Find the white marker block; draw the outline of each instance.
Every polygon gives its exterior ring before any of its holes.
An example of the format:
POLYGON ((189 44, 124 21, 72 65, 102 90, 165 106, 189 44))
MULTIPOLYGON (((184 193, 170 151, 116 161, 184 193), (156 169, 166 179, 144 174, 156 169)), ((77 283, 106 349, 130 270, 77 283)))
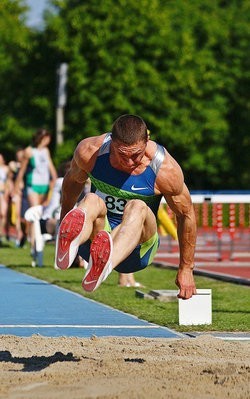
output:
POLYGON ((212 324, 212 289, 197 289, 197 294, 192 296, 192 298, 186 300, 178 299, 179 309, 179 325, 193 325, 212 324))

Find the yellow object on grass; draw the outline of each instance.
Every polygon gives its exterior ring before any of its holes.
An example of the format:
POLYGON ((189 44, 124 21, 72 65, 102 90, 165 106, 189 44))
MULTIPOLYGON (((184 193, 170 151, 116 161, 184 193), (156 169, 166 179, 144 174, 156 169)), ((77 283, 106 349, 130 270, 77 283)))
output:
POLYGON ((11 202, 10 211, 10 220, 12 225, 15 226, 16 224, 16 206, 15 202, 11 202))
POLYGON ((166 233, 170 235, 176 240, 177 240, 177 231, 176 227, 170 218, 163 206, 160 206, 157 216, 159 223, 159 228, 160 234, 162 230, 164 236, 166 233), (163 231, 162 229, 163 226, 163 229, 165 229, 163 231))

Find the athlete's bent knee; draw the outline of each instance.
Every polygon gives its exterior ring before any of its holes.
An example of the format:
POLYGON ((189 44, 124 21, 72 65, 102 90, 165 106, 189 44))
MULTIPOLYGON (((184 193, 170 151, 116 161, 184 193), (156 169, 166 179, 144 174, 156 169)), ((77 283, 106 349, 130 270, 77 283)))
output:
POLYGON ((87 193, 84 197, 80 202, 78 206, 80 208, 89 210, 88 211, 89 214, 90 210, 94 214, 106 214, 106 206, 104 200, 94 193, 87 193))
POLYGON ((100 198, 97 194, 93 193, 89 192, 91 193, 86 193, 84 197, 81 201, 80 204, 81 204, 85 202, 89 202, 94 205, 94 204, 99 203, 99 202, 103 204, 103 203, 105 204, 102 198, 100 198))
POLYGON ((143 201, 138 199, 133 199, 135 200, 130 200, 126 205, 124 211, 125 212, 134 212, 138 213, 143 214, 147 212, 148 208, 147 204, 143 201))

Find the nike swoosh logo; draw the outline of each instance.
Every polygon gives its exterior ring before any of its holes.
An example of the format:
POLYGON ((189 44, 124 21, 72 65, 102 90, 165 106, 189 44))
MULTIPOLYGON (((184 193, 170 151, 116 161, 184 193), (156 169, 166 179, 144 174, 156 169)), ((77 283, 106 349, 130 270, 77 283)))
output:
POLYGON ((58 257, 58 261, 61 262, 62 262, 67 255, 67 253, 66 253, 61 257, 62 258, 58 257))
POLYGON ((87 285, 97 282, 97 280, 93 280, 89 281, 84 281, 84 284, 87 285))
POLYGON ((146 190, 148 188, 146 187, 135 187, 134 185, 130 188, 134 191, 142 190, 146 190))

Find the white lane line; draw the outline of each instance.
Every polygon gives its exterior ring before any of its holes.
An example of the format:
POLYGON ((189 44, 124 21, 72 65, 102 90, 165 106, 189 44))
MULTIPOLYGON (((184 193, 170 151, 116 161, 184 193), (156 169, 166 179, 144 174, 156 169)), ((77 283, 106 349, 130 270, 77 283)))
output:
POLYGON ((96 328, 103 329, 101 328, 110 329, 117 329, 121 328, 128 329, 152 329, 166 328, 163 326, 159 326, 155 325, 149 326, 144 326, 138 325, 140 326, 134 325, 136 326, 130 325, 117 325, 113 326, 109 325, 56 325, 58 324, 52 325, 20 325, 16 324, 18 325, 0 325, 0 328, 80 328, 85 329, 96 328))

